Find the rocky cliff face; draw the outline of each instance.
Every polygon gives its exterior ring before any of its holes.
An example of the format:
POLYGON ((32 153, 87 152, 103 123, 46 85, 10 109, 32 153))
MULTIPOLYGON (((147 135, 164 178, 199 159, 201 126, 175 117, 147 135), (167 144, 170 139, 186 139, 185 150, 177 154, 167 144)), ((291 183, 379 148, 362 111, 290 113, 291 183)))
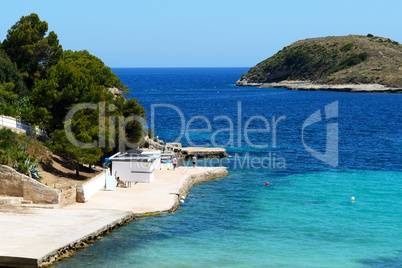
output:
POLYGON ((240 86, 250 85, 254 86, 263 83, 275 83, 285 81, 299 81, 308 82, 314 84, 378 84, 395 88, 402 88, 402 45, 395 41, 386 38, 370 36, 351 35, 349 36, 329 37, 309 39, 298 41, 286 47, 271 57, 261 62, 252 68, 239 79, 236 84, 240 86))
POLYGON ((143 146, 144 148, 158 150, 163 150, 164 146, 164 142, 156 137, 155 138, 151 138, 147 136, 145 138, 145 142, 143 146))

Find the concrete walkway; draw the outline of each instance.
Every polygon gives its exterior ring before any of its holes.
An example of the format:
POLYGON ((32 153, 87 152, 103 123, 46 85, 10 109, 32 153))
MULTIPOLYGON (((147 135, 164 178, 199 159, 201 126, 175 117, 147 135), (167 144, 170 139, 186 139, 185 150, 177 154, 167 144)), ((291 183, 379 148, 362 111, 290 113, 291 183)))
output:
POLYGON ((83 242, 87 242, 111 228, 127 221, 135 215, 142 215, 150 213, 172 211, 179 205, 178 195, 184 195, 194 183, 227 175, 227 171, 225 167, 209 168, 202 167, 192 168, 181 167, 176 170, 157 171, 154 181, 150 183, 133 184, 131 188, 119 188, 114 191, 101 191, 97 193, 86 203, 75 204, 62 209, 32 209, 0 206, 0 266, 21 267, 37 267, 50 263, 56 259, 61 257, 67 252, 72 251, 80 246, 83 242))
POLYGON ((211 167, 180 167, 175 170, 162 170, 156 171, 155 178, 151 183, 142 183, 132 184, 130 188, 117 188, 113 191, 101 191, 97 193, 86 203, 77 203, 64 209, 97 209, 120 210, 130 211, 137 215, 147 214, 151 213, 172 211, 178 204, 179 200, 178 196, 186 193, 193 183, 197 183, 205 179, 210 179, 227 175, 226 168, 222 167, 215 168, 211 167))
POLYGON ((74 247, 79 247, 80 243, 101 234, 108 229, 124 222, 132 217, 132 213, 125 211, 83 210, 43 209, 19 209, 13 212, 0 210, 0 266, 23 267, 38 267, 48 262, 52 262, 62 254, 74 247))

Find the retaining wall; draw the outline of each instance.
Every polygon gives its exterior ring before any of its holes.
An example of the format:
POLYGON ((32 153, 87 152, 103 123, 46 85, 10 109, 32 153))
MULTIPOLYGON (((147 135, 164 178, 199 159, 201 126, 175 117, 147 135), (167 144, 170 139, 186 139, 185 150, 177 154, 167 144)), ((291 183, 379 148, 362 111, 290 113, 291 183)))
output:
POLYGON ((110 169, 108 169, 103 171, 103 172, 92 179, 86 182, 81 185, 77 185, 76 201, 81 203, 85 203, 87 201, 96 193, 100 190, 105 187, 106 181, 106 175, 108 174, 109 170, 110 169))
POLYGON ((26 200, 34 203, 41 204, 60 204, 60 191, 45 185, 25 175, 20 173, 9 167, 5 165, 0 164, 0 195, 13 196, 18 197, 22 197, 26 200))

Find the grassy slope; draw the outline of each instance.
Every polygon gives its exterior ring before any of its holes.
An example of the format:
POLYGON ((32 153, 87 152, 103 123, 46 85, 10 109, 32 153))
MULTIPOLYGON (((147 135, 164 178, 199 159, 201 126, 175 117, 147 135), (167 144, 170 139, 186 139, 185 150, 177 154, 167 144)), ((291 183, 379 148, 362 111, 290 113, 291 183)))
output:
POLYGON ((376 83, 393 87, 402 87, 402 45, 396 42, 386 38, 376 37, 369 37, 357 35, 351 35, 347 36, 330 37, 307 39, 298 41, 286 47, 271 57, 258 64, 243 75, 241 79, 250 82, 260 82, 264 83, 275 82, 286 80, 293 80, 310 81, 322 84, 343 84, 347 83, 356 84, 372 84, 376 83))

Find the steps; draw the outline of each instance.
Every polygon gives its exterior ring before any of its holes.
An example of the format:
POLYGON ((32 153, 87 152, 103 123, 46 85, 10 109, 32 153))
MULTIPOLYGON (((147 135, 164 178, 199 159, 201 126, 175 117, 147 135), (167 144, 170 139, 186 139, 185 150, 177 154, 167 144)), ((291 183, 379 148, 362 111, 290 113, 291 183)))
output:
POLYGON ((21 207, 28 208, 35 208, 52 209, 59 209, 60 207, 60 205, 58 204, 21 204, 21 207))
POLYGON ((24 198, 22 197, 2 196, 0 196, 0 206, 3 205, 9 205, 22 207, 27 208, 40 208, 53 209, 60 208, 60 205, 58 204, 33 204, 33 202, 28 200, 24 200, 24 198))
POLYGON ((0 205, 18 205, 22 203, 23 197, 18 197, 4 196, 0 196, 0 205))

